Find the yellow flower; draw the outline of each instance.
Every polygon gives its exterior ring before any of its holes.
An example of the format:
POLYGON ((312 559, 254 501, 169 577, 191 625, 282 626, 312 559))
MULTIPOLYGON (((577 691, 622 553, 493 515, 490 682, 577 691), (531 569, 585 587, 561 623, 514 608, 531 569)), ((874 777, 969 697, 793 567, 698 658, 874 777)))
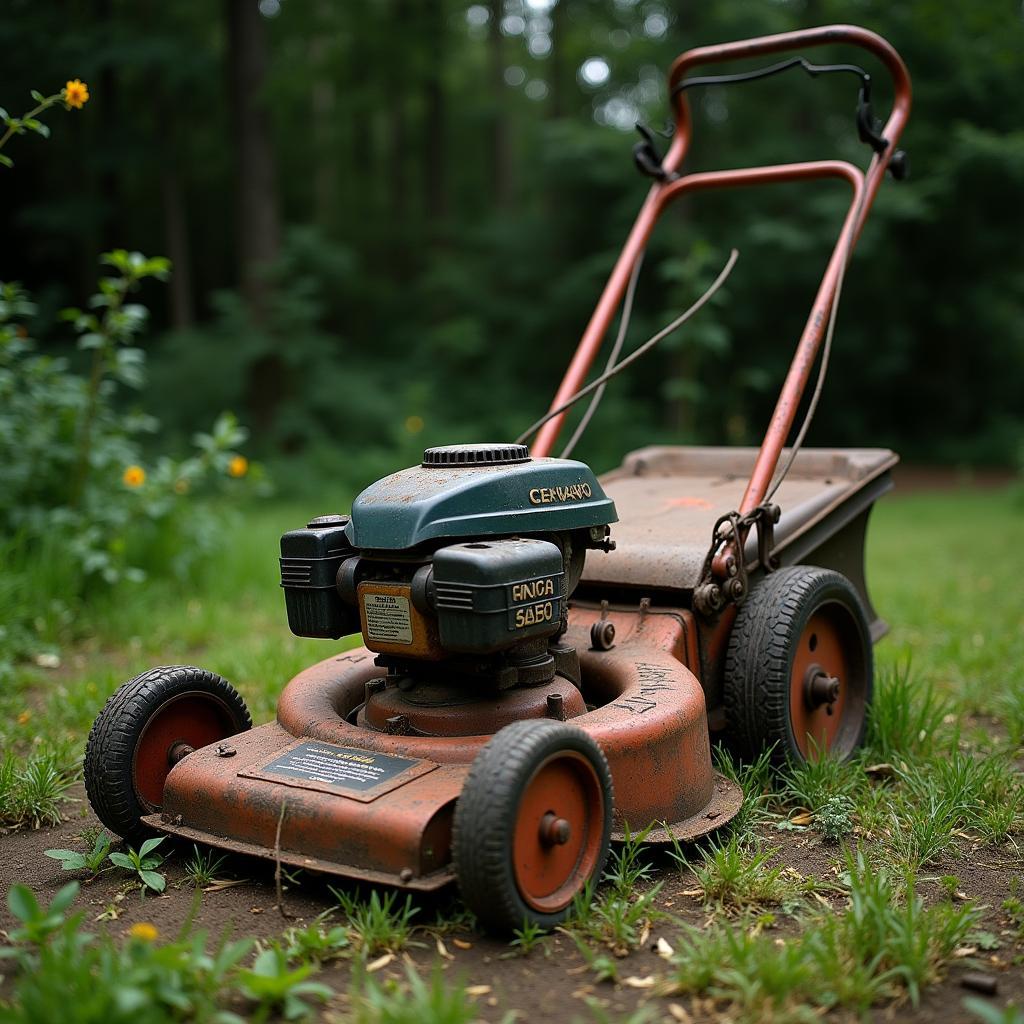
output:
POLYGON ((124 471, 122 478, 124 484, 131 488, 138 488, 145 482, 146 476, 145 470, 141 466, 135 465, 130 465, 124 471))
POLYGON ((67 81, 65 88, 62 90, 63 98, 68 107, 72 108, 81 109, 89 98, 89 94, 87 85, 78 79, 67 81))
POLYGON ((138 922, 131 926, 128 933, 131 938, 137 939, 146 942, 152 942, 158 937, 159 933, 155 925, 148 922, 138 922))
POLYGON ((176 481, 173 486, 175 493, 182 495, 188 493, 190 484, 187 479, 182 478, 176 481))
POLYGON ((228 473, 231 477, 240 478, 246 475, 249 465, 247 458, 241 455, 235 455, 230 461, 228 465, 228 473))
POLYGON ((17 721, 19 725, 26 725, 31 720, 32 714, 30 710, 26 710, 17 715, 17 721))
POLYGON ((418 415, 410 415, 405 421, 405 428, 409 434, 414 434, 419 433, 424 427, 424 419, 418 415))

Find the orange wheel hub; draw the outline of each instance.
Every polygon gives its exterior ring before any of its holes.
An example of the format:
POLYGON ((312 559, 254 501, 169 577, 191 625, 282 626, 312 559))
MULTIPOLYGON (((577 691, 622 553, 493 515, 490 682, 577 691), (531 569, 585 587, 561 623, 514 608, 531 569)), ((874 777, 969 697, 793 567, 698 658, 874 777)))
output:
POLYGON ((790 674, 790 715, 794 738, 804 758, 813 759, 827 753, 842 757, 850 753, 858 739, 866 710, 867 672, 857 626, 847 608, 839 602, 827 602, 815 609, 799 637, 790 674))
POLYGON ((602 851, 606 813, 601 784, 595 769, 584 756, 573 751, 566 751, 552 756, 542 763, 528 781, 520 800, 515 826, 513 848, 513 867, 516 883, 524 902, 539 913, 554 913, 567 906, 595 871, 602 851))
POLYGON ((235 732, 229 708, 211 695, 197 691, 184 693, 169 700, 159 707, 147 723, 137 743, 132 764, 133 783, 139 799, 152 810, 160 809, 163 801, 164 783, 176 760, 193 750, 217 741, 235 732))

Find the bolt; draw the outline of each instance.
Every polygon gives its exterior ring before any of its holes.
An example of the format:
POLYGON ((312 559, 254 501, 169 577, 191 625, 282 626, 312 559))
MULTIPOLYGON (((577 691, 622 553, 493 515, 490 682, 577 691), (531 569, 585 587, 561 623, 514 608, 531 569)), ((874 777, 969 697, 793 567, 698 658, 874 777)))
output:
POLYGON ((559 817, 552 812, 547 812, 542 818, 540 824, 540 840, 545 846, 563 845, 567 843, 571 835, 571 827, 569 821, 559 817))
POLYGON ((593 623, 590 633, 592 649, 600 651, 607 651, 613 646, 615 635, 615 625, 610 621, 604 620, 593 623))
POLYGON ((566 721, 566 716, 563 695, 557 692, 548 694, 546 698, 547 712, 548 717, 557 721, 566 721))
POLYGON ((404 883, 408 883, 413 877, 413 873, 412 869, 408 867, 404 867, 400 873, 400 880, 404 883))
POLYGON ((403 715, 399 714, 386 719, 385 728, 385 732, 392 735, 407 735, 410 731, 408 719, 403 715))
POLYGON ((217 756, 225 758, 235 756, 237 752, 234 747, 227 743, 220 743, 216 748, 216 752, 217 756))
POLYGON ((194 747, 183 741, 177 741, 171 745, 168 751, 168 761, 169 765, 174 766, 185 757, 194 752, 194 747))
POLYGON ((812 665, 807 673, 805 684, 805 699, 811 710, 825 704, 827 712, 830 716, 834 712, 833 705, 839 698, 841 686, 839 678, 828 674, 824 669, 817 665, 812 665))

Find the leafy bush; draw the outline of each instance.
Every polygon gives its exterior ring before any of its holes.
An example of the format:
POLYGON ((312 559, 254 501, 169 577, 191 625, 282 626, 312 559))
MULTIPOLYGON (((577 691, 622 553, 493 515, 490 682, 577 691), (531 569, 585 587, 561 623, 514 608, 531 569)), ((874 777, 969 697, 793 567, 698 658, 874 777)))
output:
POLYGON ((196 495, 247 476, 257 480, 260 474, 237 449, 248 435, 229 412, 221 414, 210 432, 194 435, 195 453, 182 459, 149 456, 142 439, 159 431, 156 419, 122 403, 123 389, 141 390, 145 384, 145 352, 136 344, 149 316, 145 306, 128 300, 146 278, 166 279, 169 261, 117 250, 103 255, 101 263, 113 271, 103 276, 86 309, 67 309, 63 315, 78 335, 77 347, 88 359, 88 372, 79 374, 69 358, 39 353, 28 331, 37 308, 18 284, 0 282, 0 458, 0 535, 13 572, 0 589, 0 609, 7 613, 0 639, 0 679, 13 659, 31 652, 40 639, 50 639, 70 620, 77 602, 90 588, 143 579, 146 574, 188 574, 217 538, 217 522, 196 495))

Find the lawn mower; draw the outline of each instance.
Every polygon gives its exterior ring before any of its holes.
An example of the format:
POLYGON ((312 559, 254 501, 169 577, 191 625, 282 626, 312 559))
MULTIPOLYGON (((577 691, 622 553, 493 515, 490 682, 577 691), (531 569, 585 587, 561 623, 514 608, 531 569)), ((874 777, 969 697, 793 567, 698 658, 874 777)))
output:
POLYGON ((851 755, 861 742, 872 691, 872 643, 886 630, 866 595, 863 551, 868 515, 890 485, 891 451, 803 449, 809 412, 791 448, 784 447, 817 358, 822 362, 810 409, 818 398, 845 268, 886 170, 902 178, 908 162, 895 147, 908 115, 911 89, 904 63, 885 39, 858 27, 830 26, 691 50, 676 60, 668 79, 676 131, 663 158, 648 131, 633 156, 654 182, 532 447, 519 443, 460 444, 427 449, 420 465, 386 476, 357 495, 349 514, 321 515, 281 538, 280 568, 289 625, 295 635, 335 640, 361 633, 363 647, 336 651, 287 682, 272 722, 254 728, 244 702, 224 678, 192 666, 157 667, 124 684, 104 706, 90 733, 85 760, 87 794, 102 823, 132 844, 159 833, 321 872, 423 892, 455 882, 482 925, 498 931, 563 921, 580 893, 600 878, 611 841, 647 829, 645 842, 690 841, 726 824, 741 806, 741 790, 712 769, 712 732, 749 758, 767 750, 775 762, 851 755), (851 204, 760 448, 651 447, 634 452, 601 480, 581 461, 551 455, 567 407, 627 365, 614 354, 605 373, 583 387, 613 316, 630 296, 638 261, 659 216, 678 198, 703 189, 838 177, 852 188, 851 204), (856 127, 872 154, 866 171, 836 160, 682 174, 691 132, 689 89, 748 81, 788 69, 852 74, 860 80, 856 127), (894 81, 894 106, 884 127, 872 115, 869 74, 854 65, 816 65, 801 57, 730 76, 687 77, 699 65, 831 44, 856 44, 878 57, 894 81))

